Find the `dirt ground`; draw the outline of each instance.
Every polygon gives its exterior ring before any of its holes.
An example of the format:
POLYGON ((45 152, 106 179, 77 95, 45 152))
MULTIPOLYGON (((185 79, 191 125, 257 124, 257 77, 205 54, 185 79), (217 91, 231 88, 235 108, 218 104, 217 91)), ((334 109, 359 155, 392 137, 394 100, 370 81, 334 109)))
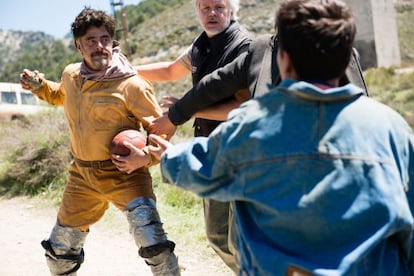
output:
MULTIPOLYGON (((56 210, 50 207, 44 206, 35 200, 21 197, 9 199, 0 198, 0 276, 50 275, 44 259, 44 252, 40 245, 40 241, 47 238, 55 222, 56 210)), ((150 271, 142 259, 137 256, 137 249, 132 238, 129 234, 126 220, 120 219, 116 221, 116 227, 108 227, 103 220, 92 227, 84 248, 85 252, 85 261, 78 273, 78 276, 88 276, 92 275, 109 276, 151 275, 150 271)), ((204 250, 198 250, 177 242, 176 249, 183 275, 200 276, 229 276, 234 275, 213 252, 206 254, 204 250)))

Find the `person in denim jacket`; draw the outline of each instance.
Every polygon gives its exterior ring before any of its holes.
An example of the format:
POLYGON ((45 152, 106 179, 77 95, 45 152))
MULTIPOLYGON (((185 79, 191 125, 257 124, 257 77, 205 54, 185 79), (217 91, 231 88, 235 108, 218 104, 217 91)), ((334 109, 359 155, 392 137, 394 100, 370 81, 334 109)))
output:
POLYGON ((352 84, 338 85, 351 56, 356 29, 351 10, 340 0, 291 0, 282 2, 276 14, 279 43, 277 59, 282 80, 278 87, 259 97, 249 100, 231 113, 228 119, 207 137, 198 137, 189 142, 173 146, 153 133, 149 139, 158 145, 150 147, 151 153, 159 159, 164 181, 193 192, 204 198, 212 198, 219 201, 234 201, 237 254, 241 266, 238 275, 414 275, 413 223, 414 182, 414 137, 412 129, 397 112, 365 95, 363 89, 352 84))

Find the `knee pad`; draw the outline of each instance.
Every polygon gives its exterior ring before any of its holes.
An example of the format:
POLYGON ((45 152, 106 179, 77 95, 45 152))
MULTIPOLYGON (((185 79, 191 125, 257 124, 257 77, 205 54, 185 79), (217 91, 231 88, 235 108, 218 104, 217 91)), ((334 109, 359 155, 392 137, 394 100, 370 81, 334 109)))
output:
POLYGON ((125 209, 127 213, 127 218, 130 225, 130 231, 133 235, 136 243, 139 249, 139 256, 145 259, 146 263, 151 266, 152 275, 180 275, 178 260, 174 253, 175 244, 168 240, 161 223, 159 215, 156 209, 155 201, 149 198, 139 197, 130 202, 125 209))
POLYGON ((83 246, 87 233, 70 227, 64 227, 56 223, 53 229, 49 239, 41 242, 42 247, 46 250, 45 256, 46 256, 48 266, 53 276, 54 275, 70 275, 79 269, 84 260, 84 255, 83 246))
POLYGON ((165 233, 158 213, 156 208, 155 201, 149 198, 144 197, 140 197, 135 199, 128 204, 125 209, 127 213, 127 217, 130 227, 130 232, 133 236, 136 243, 138 247, 150 247, 158 244, 167 242, 167 237, 165 233))
POLYGON ((140 256, 147 259, 156 256, 165 251, 168 251, 168 253, 172 253, 173 252, 175 247, 175 243, 167 240, 167 241, 151 246, 147 247, 141 247, 138 252, 140 256))
POLYGON ((145 258, 145 262, 149 265, 153 275, 156 276, 163 276, 167 275, 172 276, 179 276, 180 274, 180 269, 178 263, 178 259, 176 255, 172 252, 169 250, 165 250, 164 248, 164 251, 153 257, 149 258, 145 258))

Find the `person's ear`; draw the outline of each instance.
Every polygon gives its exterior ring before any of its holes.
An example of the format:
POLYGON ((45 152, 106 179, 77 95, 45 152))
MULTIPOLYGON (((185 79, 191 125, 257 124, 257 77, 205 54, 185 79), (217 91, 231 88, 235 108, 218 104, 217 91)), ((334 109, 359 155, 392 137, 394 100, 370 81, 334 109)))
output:
POLYGON ((286 67, 287 72, 289 72, 290 73, 295 71, 290 54, 284 51, 284 53, 283 51, 285 57, 284 57, 286 60, 286 65, 287 69, 286 67))
POLYGON ((280 75, 282 79, 287 78, 297 79, 297 75, 290 56, 289 53, 279 48, 278 51, 277 59, 280 73, 280 75))

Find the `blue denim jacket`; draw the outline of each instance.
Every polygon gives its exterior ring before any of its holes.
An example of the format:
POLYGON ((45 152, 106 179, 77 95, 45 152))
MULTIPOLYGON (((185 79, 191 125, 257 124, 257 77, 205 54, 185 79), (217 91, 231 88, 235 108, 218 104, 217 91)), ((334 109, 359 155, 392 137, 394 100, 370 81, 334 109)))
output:
POLYGON ((241 263, 240 275, 285 275, 289 267, 298 267, 317 275, 413 275, 414 269, 413 263, 414 139, 412 130, 399 114, 390 108, 362 95, 362 90, 351 84, 341 87, 324 90, 305 82, 297 82, 287 79, 277 88, 263 96, 249 101, 230 114, 229 120, 222 124, 207 138, 196 138, 191 142, 170 147, 162 157, 161 168, 165 181, 194 192, 201 196, 223 201, 234 201, 238 252, 241 263))

